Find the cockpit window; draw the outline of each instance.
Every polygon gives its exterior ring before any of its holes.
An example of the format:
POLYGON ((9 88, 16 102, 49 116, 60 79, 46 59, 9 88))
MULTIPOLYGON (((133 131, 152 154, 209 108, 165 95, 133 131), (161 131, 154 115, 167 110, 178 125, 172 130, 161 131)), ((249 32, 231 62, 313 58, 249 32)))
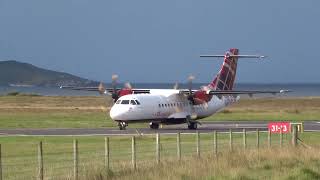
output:
POLYGON ((129 100, 122 100, 121 104, 129 104, 129 100))
POLYGON ((136 105, 136 102, 133 100, 131 100, 130 103, 132 105, 136 105))
POLYGON ((119 101, 116 101, 116 104, 120 104, 121 100, 117 100, 119 101))
POLYGON ((140 102, 137 100, 134 101, 138 104, 136 105, 140 105, 140 102))

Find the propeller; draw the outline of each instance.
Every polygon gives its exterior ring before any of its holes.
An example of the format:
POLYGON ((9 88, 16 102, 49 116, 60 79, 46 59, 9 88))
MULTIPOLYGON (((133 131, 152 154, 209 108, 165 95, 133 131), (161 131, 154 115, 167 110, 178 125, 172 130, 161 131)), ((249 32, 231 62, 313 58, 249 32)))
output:
POLYGON ((173 89, 177 90, 178 88, 179 90, 179 86, 178 82, 176 82, 173 87, 173 89))
POLYGON ((124 85, 125 88, 128 89, 132 89, 132 85, 128 82, 127 81, 124 85))
POLYGON ((188 88, 189 90, 188 99, 191 103, 193 106, 195 104, 194 99, 192 92, 192 86, 193 80, 196 78, 192 75, 191 74, 188 78, 188 88))
POLYGON ((112 76, 112 86, 113 92, 112 93, 112 97, 114 100, 115 103, 117 101, 119 97, 117 91, 117 83, 118 75, 114 74, 112 76))
POLYGON ((101 81, 98 87, 98 90, 100 94, 101 95, 109 93, 107 92, 105 87, 104 86, 102 82, 101 81))

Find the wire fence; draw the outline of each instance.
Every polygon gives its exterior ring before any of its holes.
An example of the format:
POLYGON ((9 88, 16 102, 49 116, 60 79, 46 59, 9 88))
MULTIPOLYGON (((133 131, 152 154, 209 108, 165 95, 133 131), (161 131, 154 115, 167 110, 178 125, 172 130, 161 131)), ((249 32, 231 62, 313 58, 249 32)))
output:
POLYGON ((98 172, 107 172, 111 171, 115 173, 129 169, 133 169, 146 167, 152 163, 157 164, 169 158, 179 160, 192 156, 201 158, 201 154, 211 154, 219 157, 219 153, 227 151, 231 152, 238 149, 253 149, 266 148, 295 146, 294 139, 298 139, 297 132, 288 134, 272 134, 269 132, 263 132, 258 129, 252 130, 244 129, 240 132, 234 132, 231 130, 227 132, 219 132, 215 131, 208 133, 201 133, 197 132, 193 133, 161 134, 145 135, 121 137, 117 136, 105 137, 96 137, 100 139, 94 142, 86 141, 82 142, 81 137, 75 137, 73 141, 58 143, 48 143, 43 141, 36 143, 26 143, 22 142, 12 143, 2 143, 0 146, 0 180, 5 179, 72 179, 76 180, 81 179, 91 173, 98 172))

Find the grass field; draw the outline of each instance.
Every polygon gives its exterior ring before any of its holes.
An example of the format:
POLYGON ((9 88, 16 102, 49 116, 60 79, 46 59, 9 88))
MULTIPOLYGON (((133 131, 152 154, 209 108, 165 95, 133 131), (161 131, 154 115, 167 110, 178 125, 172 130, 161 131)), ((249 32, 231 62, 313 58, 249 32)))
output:
POLYGON ((100 136, 88 137, 0 137, 0 143, 2 146, 2 162, 4 179, 35 179, 37 175, 38 169, 37 148, 40 141, 43 141, 44 159, 44 170, 45 176, 49 179, 65 179, 72 177, 73 169, 73 140, 77 139, 79 143, 79 174, 82 179, 93 179, 100 176, 104 179, 209 179, 215 179, 214 177, 221 179, 237 179, 238 175, 246 179, 251 179, 260 177, 277 179, 276 173, 286 178, 294 172, 294 176, 299 176, 307 169, 319 175, 320 153, 320 133, 313 133, 309 132, 300 134, 300 137, 305 145, 300 147, 297 151, 290 146, 290 134, 283 136, 283 147, 280 149, 279 140, 279 135, 275 134, 272 135, 272 148, 268 149, 267 137, 267 133, 261 132, 259 154, 256 148, 256 133, 247 133, 247 149, 243 151, 243 138, 242 134, 233 134, 233 152, 230 151, 229 142, 229 133, 218 133, 218 160, 216 161, 213 156, 213 135, 209 133, 200 134, 200 160, 197 159, 196 152, 196 136, 189 134, 181 134, 181 146, 182 162, 177 164, 177 148, 175 135, 161 135, 160 140, 161 144, 160 148, 161 166, 156 165, 155 154, 155 135, 141 136, 136 137, 136 145, 137 171, 132 171, 131 162, 131 136, 120 136, 110 137, 110 160, 111 174, 107 175, 104 163, 104 137, 100 136), (250 173, 253 169, 255 173, 250 173))
MULTIPOLYGON (((33 96, 0 96, 0 128, 75 128, 80 127, 84 128, 109 127, 117 127, 117 124, 109 118, 108 111, 112 102, 111 98, 101 97, 55 97, 33 96)), ((265 121, 278 120, 303 121, 308 120, 320 120, 320 97, 306 97, 304 98, 262 98, 242 99, 236 104, 213 116, 203 119, 203 121, 238 120, 267 120, 265 121)), ((131 124, 130 127, 148 127, 148 124, 131 124)))
MULTIPOLYGON (((42 140, 44 148, 45 179, 68 179, 72 178, 73 158, 72 142, 75 138, 79 139, 80 179, 298 179, 319 179, 320 175, 320 133, 307 133, 299 134, 306 147, 301 146, 297 150, 289 147, 290 135, 284 135, 284 148, 279 149, 279 135, 272 135, 272 149, 267 149, 267 138, 266 133, 261 133, 261 146, 259 152, 255 149, 255 134, 248 134, 248 148, 244 153, 241 134, 234 134, 234 153, 229 153, 228 134, 219 134, 219 156, 218 161, 212 157, 212 134, 201 134, 201 157, 199 161, 196 156, 195 135, 181 135, 183 160, 177 163, 176 156, 176 135, 162 135, 161 140, 161 165, 155 165, 155 136, 149 136, 137 137, 137 171, 131 170, 131 137, 110 137, 111 157, 111 171, 107 174, 104 165, 104 137, 97 136, 93 137, 0 137, 0 143, 2 147, 2 159, 4 179, 35 179, 37 174, 37 145, 42 140)), ((0 96, 0 128, 67 128, 112 127, 116 128, 116 124, 108 117, 108 109, 112 103, 111 99, 102 97, 54 97, 32 96, 0 96)), ((238 103, 213 116, 207 118, 202 121, 239 120, 290 120, 297 121, 320 120, 320 97, 307 97, 305 98, 271 98, 243 99, 238 103)), ((148 127, 148 124, 134 124, 129 127, 148 127)))

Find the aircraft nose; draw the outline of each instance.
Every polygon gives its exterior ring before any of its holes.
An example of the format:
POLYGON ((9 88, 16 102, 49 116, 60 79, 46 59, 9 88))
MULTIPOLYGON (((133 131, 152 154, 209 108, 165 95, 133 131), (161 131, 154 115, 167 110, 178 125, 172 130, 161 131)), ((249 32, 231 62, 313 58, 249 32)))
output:
POLYGON ((120 114, 116 109, 115 107, 112 107, 110 111, 110 115, 111 119, 116 120, 118 120, 118 117, 120 114))
POLYGON ((125 117, 124 117, 127 111, 125 108, 119 108, 114 106, 114 107, 111 108, 110 113, 110 117, 114 120, 126 120, 125 117))

